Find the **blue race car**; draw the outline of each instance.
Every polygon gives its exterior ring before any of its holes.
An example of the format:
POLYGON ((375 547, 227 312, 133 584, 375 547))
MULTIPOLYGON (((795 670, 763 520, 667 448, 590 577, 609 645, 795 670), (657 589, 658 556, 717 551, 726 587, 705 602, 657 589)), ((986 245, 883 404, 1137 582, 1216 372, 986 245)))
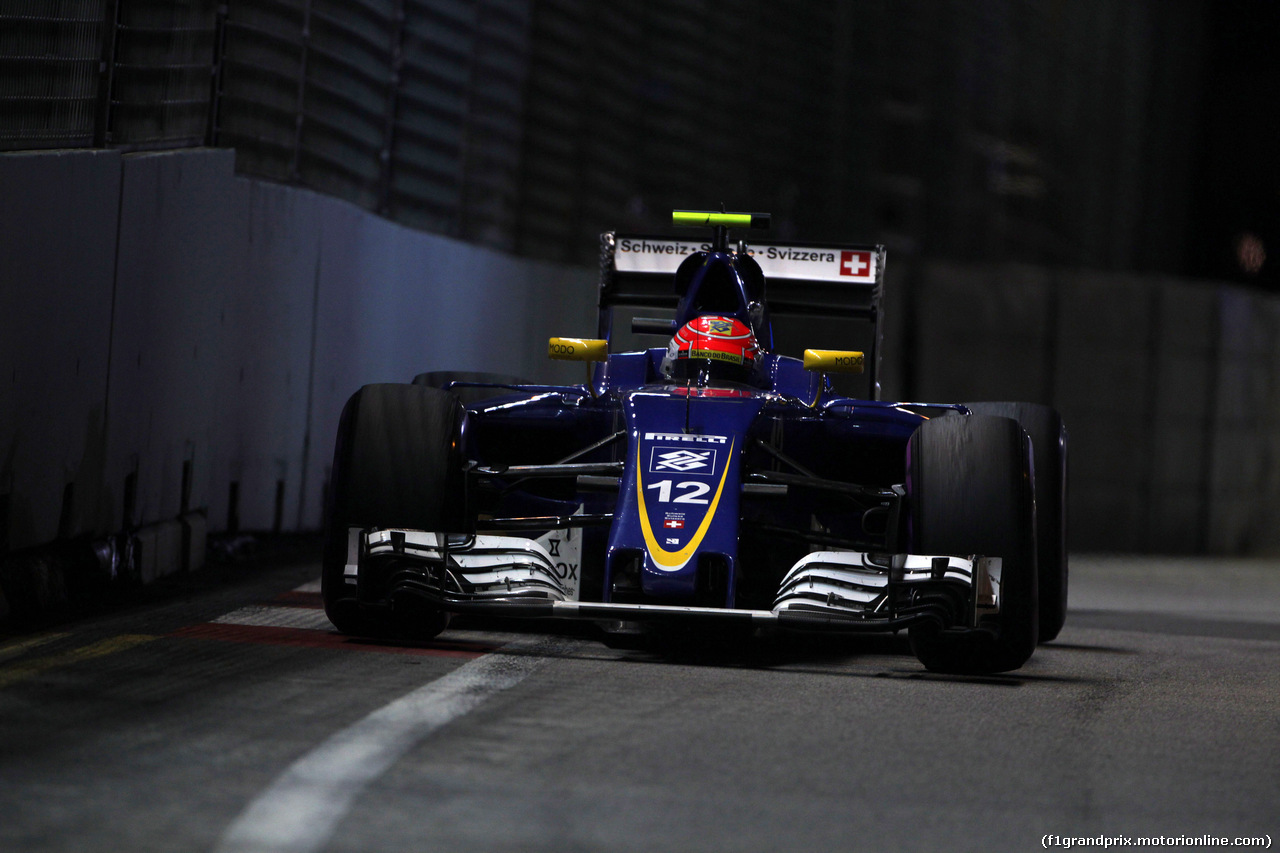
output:
POLYGON ((655 633, 694 638, 713 632, 908 632, 911 649, 927 669, 980 674, 1017 669, 1062 627, 1066 610, 1066 431, 1056 411, 1026 403, 921 404, 880 402, 878 372, 885 250, 880 246, 731 245, 728 230, 767 227, 767 214, 676 211, 673 224, 708 228, 705 240, 603 234, 597 338, 552 338, 549 357, 586 362, 589 379, 579 386, 545 386, 424 374, 412 383, 367 385, 351 396, 339 423, 327 512, 322 584, 327 615, 346 634, 424 639, 438 635, 453 614, 590 620, 618 645, 655 633), (774 324, 799 320, 801 330, 836 318, 871 330, 863 351, 805 349, 803 360, 774 352, 774 324), (631 334, 661 336, 665 345, 616 353, 615 322, 638 309, 662 316, 630 316, 631 334), (846 375, 865 378, 864 394, 848 396, 833 389, 846 375))

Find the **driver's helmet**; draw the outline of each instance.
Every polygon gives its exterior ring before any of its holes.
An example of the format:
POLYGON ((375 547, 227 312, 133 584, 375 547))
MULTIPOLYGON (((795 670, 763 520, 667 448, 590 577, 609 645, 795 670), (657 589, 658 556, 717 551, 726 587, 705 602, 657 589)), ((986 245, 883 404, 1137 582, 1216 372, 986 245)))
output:
POLYGON ((711 381, 747 382, 751 379, 760 355, 760 350, 754 334, 746 324, 732 317, 716 315, 703 315, 690 320, 675 335, 669 344, 661 366, 662 373, 667 378, 680 381, 704 378, 711 381))

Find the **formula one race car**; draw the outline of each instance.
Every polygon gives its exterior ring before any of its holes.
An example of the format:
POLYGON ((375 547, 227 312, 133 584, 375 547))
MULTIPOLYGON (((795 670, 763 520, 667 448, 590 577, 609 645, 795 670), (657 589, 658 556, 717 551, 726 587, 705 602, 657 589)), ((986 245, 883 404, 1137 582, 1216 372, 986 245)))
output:
POLYGON ((730 245, 727 229, 767 227, 768 215, 676 211, 673 224, 709 227, 707 242, 604 233, 597 338, 551 338, 549 357, 587 362, 589 381, 571 387, 464 381, 369 385, 354 393, 344 410, 338 431, 327 514, 322 586, 326 612, 340 632, 428 639, 444 629, 453 614, 589 620, 603 627, 606 640, 658 632, 697 638, 709 631, 907 632, 914 655, 930 670, 969 673, 1015 670, 1063 626, 1067 586, 1065 539, 1066 431, 1053 409, 1025 403, 911 404, 879 401, 878 361, 885 252, 881 246, 730 245), (786 317, 869 322, 870 346, 860 350, 806 350, 802 360, 774 353, 774 321, 786 317), (632 334, 661 334, 664 346, 611 353, 615 319, 637 307, 665 317, 631 317, 632 334), (833 392, 833 378, 862 373, 867 393, 855 398, 833 392))

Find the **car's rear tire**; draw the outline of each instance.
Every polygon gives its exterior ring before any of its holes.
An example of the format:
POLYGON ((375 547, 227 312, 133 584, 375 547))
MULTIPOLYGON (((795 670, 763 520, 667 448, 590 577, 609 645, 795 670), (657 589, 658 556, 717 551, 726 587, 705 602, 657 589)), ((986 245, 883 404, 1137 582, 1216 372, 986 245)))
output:
POLYGON ((1030 440, 1015 419, 971 414, 960 418, 937 418, 925 422, 910 439, 907 450, 909 523, 912 553, 935 555, 980 555, 1002 558, 999 614, 973 630, 943 629, 932 623, 918 625, 908 631, 912 650, 929 670, 954 673, 992 673, 1018 669, 1031 657, 1038 640, 1038 613, 1034 500, 1030 440))
POLYGON ((359 635, 428 638, 444 630, 448 614, 416 608, 411 620, 375 619, 361 606, 356 585, 344 578, 350 529, 376 526, 452 532, 466 530, 465 490, 457 440, 463 411, 456 398, 442 390, 406 384, 365 385, 352 396, 344 408, 338 428, 326 516, 321 586, 326 615, 341 632, 359 635))
POLYGON ((1029 435, 1033 443, 1037 524, 1037 548, 1039 595, 1039 642, 1049 642, 1058 636, 1065 622, 1068 597, 1067 508, 1068 481, 1067 468, 1067 430, 1059 413, 1048 406, 1011 402, 980 402, 966 404, 972 413, 1012 418, 1018 421, 1029 435))

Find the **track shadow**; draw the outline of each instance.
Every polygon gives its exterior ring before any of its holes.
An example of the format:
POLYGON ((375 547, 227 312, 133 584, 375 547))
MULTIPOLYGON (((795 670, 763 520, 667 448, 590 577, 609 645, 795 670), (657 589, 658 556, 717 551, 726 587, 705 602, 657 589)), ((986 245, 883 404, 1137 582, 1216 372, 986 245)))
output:
POLYGON ((1061 651, 1117 655, 1136 655, 1141 653, 1137 650, 1121 647, 1075 643, 1063 643, 1056 641, 1044 644, 1041 648, 1061 651))
POLYGON ((659 666, 685 666, 805 674, 837 678, 888 679, 976 684, 1000 687, 1015 687, 1039 683, 1090 683, 1090 679, 1021 670, 1009 673, 974 675, 931 673, 915 661, 905 635, 828 636, 787 634, 760 636, 732 632, 662 634, 632 639, 621 648, 617 637, 609 638, 599 629, 583 631, 583 624, 567 625, 564 632, 549 630, 545 620, 534 627, 534 633, 576 639, 571 646, 549 649, 544 646, 512 644, 498 649, 495 654, 533 655, 555 659, 611 661, 621 664, 659 666))
POLYGON ((1179 636, 1269 641, 1280 641, 1280 623, 1239 619, 1202 617, 1187 614, 1135 611, 1072 610, 1067 623, 1072 627, 1179 636))

